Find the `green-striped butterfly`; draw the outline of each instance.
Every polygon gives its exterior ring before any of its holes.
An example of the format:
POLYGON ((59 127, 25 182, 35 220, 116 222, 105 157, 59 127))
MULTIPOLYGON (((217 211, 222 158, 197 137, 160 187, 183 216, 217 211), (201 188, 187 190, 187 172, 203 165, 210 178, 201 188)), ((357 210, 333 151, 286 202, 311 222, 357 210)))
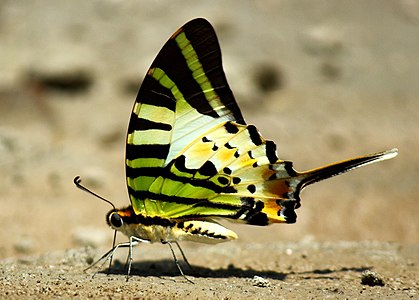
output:
MULTIPOLYGON (((117 248, 123 246, 130 248, 128 271, 129 276, 132 258, 132 245, 142 242, 160 242, 169 244, 184 240, 208 243, 216 243, 237 239, 237 234, 214 221, 221 218, 253 225, 265 226, 274 223, 296 223, 295 209, 300 208, 300 192, 308 185, 368 164, 392 158, 397 155, 397 149, 354 158, 305 172, 298 172, 293 169, 292 162, 278 159, 275 144, 264 139, 254 125, 247 125, 228 85, 222 66, 220 49, 215 32, 207 20, 199 18, 188 22, 171 36, 155 59, 147 73, 135 101, 128 129, 126 149, 126 172, 128 189, 131 205, 121 209, 112 209, 107 216, 108 223, 115 231, 119 231, 129 237, 129 242, 116 246, 102 257, 111 257, 117 248)), ((74 183, 86 191, 77 176, 74 183)))

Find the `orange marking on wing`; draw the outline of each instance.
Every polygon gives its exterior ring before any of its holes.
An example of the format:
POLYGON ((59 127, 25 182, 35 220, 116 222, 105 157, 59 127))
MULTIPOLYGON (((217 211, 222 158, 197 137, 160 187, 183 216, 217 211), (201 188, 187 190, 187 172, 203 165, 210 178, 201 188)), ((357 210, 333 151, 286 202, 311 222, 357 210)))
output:
POLYGON ((284 180, 277 179, 277 180, 268 181, 264 183, 264 189, 265 191, 274 195, 279 198, 284 198, 284 194, 289 192, 290 190, 288 182, 284 180))
POLYGON ((284 180, 274 180, 270 181, 266 181, 264 185, 264 189, 265 193, 269 193, 277 199, 268 199, 264 201, 264 207, 261 211, 266 214, 268 218, 270 223, 285 223, 286 221, 284 217, 278 215, 282 208, 276 201, 281 198, 286 198, 282 196, 290 190, 288 183, 284 180))
POLYGON ((273 199, 267 200, 269 201, 264 202, 264 207, 262 210, 262 212, 266 214, 269 219, 270 223, 284 223, 285 221, 285 219, 283 217, 278 215, 278 212, 283 208, 275 202, 277 201, 273 199))

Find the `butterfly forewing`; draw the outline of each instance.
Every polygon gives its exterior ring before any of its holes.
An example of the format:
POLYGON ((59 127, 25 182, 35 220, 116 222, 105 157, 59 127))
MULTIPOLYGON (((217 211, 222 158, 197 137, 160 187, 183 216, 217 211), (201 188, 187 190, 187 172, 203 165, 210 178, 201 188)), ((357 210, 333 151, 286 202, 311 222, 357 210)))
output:
POLYGON ((233 121, 244 124, 244 120, 228 85, 222 68, 220 48, 213 28, 206 20, 197 19, 188 23, 174 34, 163 47, 151 66, 143 82, 135 102, 128 130, 126 156, 126 162, 127 182, 132 204, 137 213, 141 212, 151 215, 159 215, 166 212, 166 208, 155 208, 164 206, 164 198, 171 195, 160 192, 174 190, 181 183, 177 182, 168 183, 163 180, 171 175, 166 166, 175 158, 192 142, 212 128, 227 121, 233 121), (155 193, 161 194, 156 198, 155 193), (155 202, 149 205, 150 200, 155 202))

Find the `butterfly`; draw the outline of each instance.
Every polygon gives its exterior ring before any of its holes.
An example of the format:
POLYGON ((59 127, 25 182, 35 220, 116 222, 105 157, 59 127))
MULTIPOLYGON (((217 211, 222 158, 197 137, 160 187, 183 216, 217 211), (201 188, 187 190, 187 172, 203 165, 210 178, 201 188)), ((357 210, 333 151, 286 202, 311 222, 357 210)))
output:
MULTIPOLYGON (((392 158, 398 154, 396 149, 350 159, 304 172, 295 171, 292 161, 285 161, 278 158, 275 143, 264 139, 255 126, 246 123, 230 89, 223 71, 220 48, 214 29, 206 19, 198 18, 187 23, 172 35, 158 54, 147 73, 141 86, 134 104, 128 128, 125 159, 127 184, 131 205, 117 210, 110 201, 103 199, 114 207, 107 215, 107 222, 112 229, 129 237, 129 242, 116 245, 102 258, 111 258, 118 247, 129 247, 128 277, 131 269, 132 246, 142 242, 149 243, 165 243, 169 245, 179 270, 183 274, 170 243, 178 245, 178 241, 192 241, 206 243, 217 243, 237 239, 237 234, 215 220, 226 219, 246 224, 263 226, 275 223, 295 223, 297 219, 295 210, 300 207, 300 194, 305 187, 314 183, 368 164, 392 158)), ((79 188, 90 191, 80 184, 80 178, 76 177, 74 181, 79 188)))

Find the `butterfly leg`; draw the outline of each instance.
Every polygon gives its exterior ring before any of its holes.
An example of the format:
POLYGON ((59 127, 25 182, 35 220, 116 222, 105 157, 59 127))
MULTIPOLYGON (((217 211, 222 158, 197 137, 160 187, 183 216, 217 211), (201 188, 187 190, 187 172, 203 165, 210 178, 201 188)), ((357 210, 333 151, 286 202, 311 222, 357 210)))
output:
MULTIPOLYGON (((174 259, 175 264, 177 267, 182 276, 189 282, 193 284, 195 283, 189 279, 184 273, 181 267, 173 249, 171 242, 162 240, 161 243, 163 244, 167 244, 169 247, 171 251, 172 255, 174 259)), ((184 254, 182 250, 180 250, 181 252, 183 257, 185 258, 184 254)), ((175 242, 179 248, 180 249, 180 248, 177 242, 175 242)), ((189 266, 189 263, 188 264, 189 266)))
MULTIPOLYGON (((106 261, 111 260, 113 256, 119 248, 122 248, 129 247, 129 254, 127 258, 128 268, 127 279, 127 281, 129 276, 131 268, 132 260, 132 247, 137 245, 141 242, 146 243, 150 243, 148 242, 150 241, 141 239, 131 236, 129 242, 120 243, 116 245, 111 249, 107 252, 95 262, 84 270, 85 271, 86 271, 97 265, 99 262, 103 261, 99 268, 100 270, 106 262, 106 261)), ((97 271, 93 274, 92 278, 94 278, 99 271, 97 271)))
POLYGON ((190 264, 185 255, 182 248, 180 246, 178 242, 177 241, 173 242, 176 244, 182 256, 184 261, 188 266, 192 271, 193 269, 193 268, 190 264))
MULTIPOLYGON (((111 259, 118 248, 123 247, 128 247, 129 245, 129 243, 127 242, 125 243, 121 243, 116 245, 111 249, 107 252, 95 262, 84 270, 85 271, 86 271, 97 265, 99 262, 103 261, 99 268, 100 270, 106 262, 107 261, 111 259)), ((93 274, 92 278, 94 278, 99 271, 97 271, 93 274)))
POLYGON ((124 244, 123 247, 129 247, 129 253, 128 255, 126 264, 128 264, 128 268, 127 272, 126 281, 128 282, 131 270, 132 263, 133 259, 132 256, 133 250, 132 250, 134 245, 135 246, 139 244, 140 243, 150 243, 150 241, 148 240, 141 239, 137 237, 134 236, 130 236, 129 241, 128 243, 122 243, 124 244))

